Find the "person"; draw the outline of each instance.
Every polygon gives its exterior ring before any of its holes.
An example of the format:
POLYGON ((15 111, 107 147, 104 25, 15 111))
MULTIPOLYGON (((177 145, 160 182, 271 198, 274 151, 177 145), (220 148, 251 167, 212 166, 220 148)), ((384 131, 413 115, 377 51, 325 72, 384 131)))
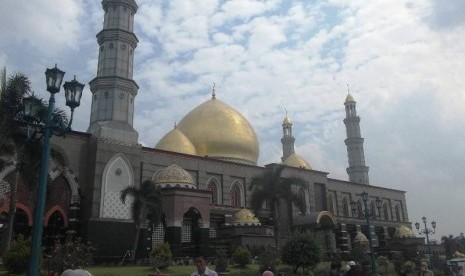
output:
POLYGON ((263 272, 262 276, 274 276, 274 273, 272 271, 268 270, 267 270, 263 272))
POLYGON ((356 267, 356 263, 353 261, 351 261, 347 264, 351 267, 344 273, 344 276, 352 276, 357 275, 356 267))
POLYGON ((339 261, 339 263, 337 262, 332 262, 330 267, 329 276, 339 276, 341 275, 340 271, 341 265, 339 261))
POLYGON ((420 269, 419 276, 434 276, 434 273, 428 269, 428 265, 427 263, 423 261, 420 265, 420 269))
POLYGON ((196 263, 197 271, 195 271, 190 275, 193 276, 218 276, 218 274, 214 271, 210 270, 207 266, 207 262, 208 263, 204 256, 200 256, 196 259, 196 263))

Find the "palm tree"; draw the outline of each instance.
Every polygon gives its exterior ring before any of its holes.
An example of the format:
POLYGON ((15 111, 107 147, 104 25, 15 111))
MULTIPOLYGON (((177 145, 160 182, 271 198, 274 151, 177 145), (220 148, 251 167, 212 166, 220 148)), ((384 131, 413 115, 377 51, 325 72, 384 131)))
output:
MULTIPOLYGON (((0 157, 0 169, 4 169, 5 165, 13 163, 16 167, 15 181, 10 183, 10 193, 8 219, 8 227, 3 240, 3 245, 0 252, 5 253, 9 248, 12 236, 14 220, 16 212, 17 198, 17 192, 19 177, 20 174, 27 183, 33 184, 38 182, 42 147, 41 139, 29 139, 24 132, 25 121, 22 117, 22 99, 26 96, 30 96, 31 92, 30 82, 28 78, 21 73, 17 73, 9 78, 4 88, 2 88, 0 102, 0 157)), ((64 156, 55 148, 51 147, 51 157, 58 165, 63 167, 65 164, 64 156)), ((67 123, 68 119, 66 115, 62 110, 56 109, 54 113, 54 123, 61 124, 67 123)), ((40 110, 37 122, 40 123, 44 121, 47 107, 46 103, 39 99, 42 104, 40 110)), ((32 184, 31 188, 35 188, 37 186, 32 184)))
POLYGON ((141 185, 140 189, 133 186, 128 186, 120 192, 120 199, 124 205, 128 196, 129 196, 133 199, 131 207, 132 214, 136 229, 136 234, 133 246, 133 254, 131 254, 131 261, 134 261, 138 246, 141 227, 141 224, 148 218, 152 224, 156 226, 160 223, 162 214, 162 197, 159 188, 157 188, 152 180, 145 180, 141 185))
POLYGON ((293 188, 306 188, 306 183, 303 179, 294 177, 290 178, 283 178, 282 173, 286 166, 280 164, 278 165, 273 165, 266 168, 262 175, 253 178, 249 187, 252 192, 251 197, 251 205, 254 210, 261 210, 263 202, 267 202, 271 208, 273 221, 275 244, 278 249, 279 247, 280 231, 279 224, 280 216, 280 210, 287 208, 289 218, 292 219, 292 203, 296 206, 301 213, 305 213, 306 209, 305 199, 294 191, 293 188))

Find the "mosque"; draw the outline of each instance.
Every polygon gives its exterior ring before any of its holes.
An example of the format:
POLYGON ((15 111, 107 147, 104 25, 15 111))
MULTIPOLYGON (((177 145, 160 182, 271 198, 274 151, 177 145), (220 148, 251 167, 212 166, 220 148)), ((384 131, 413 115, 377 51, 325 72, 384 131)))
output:
MULTIPOLYGON (((180 122, 153 147, 144 147, 139 142, 137 131, 133 128, 134 100, 138 93, 138 84, 133 80, 134 54, 138 41, 133 31, 134 19, 138 7, 135 0, 103 0, 104 17, 103 28, 97 35, 99 50, 97 75, 90 83, 92 98, 90 122, 87 132, 72 132, 64 138, 53 137, 53 145, 63 153, 68 165, 64 168, 51 165, 44 224, 45 242, 54 240, 58 234, 74 233, 94 243, 98 249, 96 257, 120 259, 127 250, 132 248, 135 230, 131 215, 131 205, 120 201, 120 191, 130 185, 138 187, 142 181, 150 179, 162 189, 164 219, 162 224, 153 227, 149 225, 140 241, 140 249, 144 251, 163 241, 169 242, 175 255, 185 256, 197 248, 219 242, 251 246, 272 244, 274 235, 269 209, 265 207, 254 214, 251 210, 249 185, 252 179, 277 164, 257 165, 259 154, 259 142, 252 125, 238 111, 218 98, 214 89, 210 99, 188 112, 180 122)), ((306 201, 306 214, 302 215, 295 211, 292 218, 281 222, 289 224, 289 228, 311 231, 326 253, 348 252, 355 243, 364 241, 370 232, 376 249, 385 247, 389 240, 412 235, 404 191, 369 184, 368 168, 365 163, 362 136, 354 98, 348 93, 344 103, 346 114, 344 121, 347 133, 346 145, 349 165, 347 169, 349 181, 330 178, 328 172, 315 170, 294 148, 293 123, 287 115, 276 127, 282 127, 282 138, 284 177, 300 177, 308 184, 298 192, 306 201), (366 202, 370 211, 376 214, 368 228, 362 213, 366 202), (366 201, 361 196, 366 193, 366 201)), ((19 196, 15 226, 15 233, 29 234, 32 225, 35 196, 19 176, 19 196)), ((16 180, 16 169, 14 164, 0 172, 1 188, 0 214, 8 213, 8 184, 16 180)))

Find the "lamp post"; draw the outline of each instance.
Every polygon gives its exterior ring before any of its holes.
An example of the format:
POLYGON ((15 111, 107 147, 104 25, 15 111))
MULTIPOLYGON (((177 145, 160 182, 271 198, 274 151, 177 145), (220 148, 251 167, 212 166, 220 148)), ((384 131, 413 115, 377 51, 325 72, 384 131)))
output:
MULTIPOLYGON (((364 210, 362 215, 363 215, 366 220, 367 228, 367 236, 369 243, 371 261, 372 275, 377 275, 377 272, 375 256, 373 245, 370 220, 373 219, 377 218, 377 216, 375 212, 368 209, 368 198, 369 196, 367 192, 364 192, 361 194, 364 205, 364 210)), ((378 196, 376 199, 376 206, 378 210, 378 214, 381 207, 382 202, 380 198, 378 196)), ((353 213, 355 213, 357 209, 355 200, 354 202, 353 200, 351 203, 353 213)))
POLYGON ((435 233, 436 226, 436 222, 434 221, 431 222, 432 229, 427 227, 427 219, 426 217, 422 217, 422 221, 424 225, 424 228, 420 230, 420 223, 416 222, 415 225, 415 226, 417 230, 420 235, 425 234, 426 236, 428 252, 430 261, 431 269, 434 270, 434 268, 432 258, 431 248, 429 239, 429 235, 435 233))
POLYGON ((40 109, 40 100, 33 96, 23 99, 24 115, 25 120, 28 126, 28 139, 29 137, 30 129, 34 128, 34 133, 39 132, 43 134, 43 150, 41 156, 41 160, 38 190, 38 197, 34 215, 32 241, 31 255, 29 265, 28 276, 34 276, 39 275, 39 265, 42 248, 42 241, 43 223, 45 204, 50 152, 50 139, 53 134, 60 136, 70 131, 73 117, 74 109, 80 105, 80 100, 84 86, 75 79, 69 82, 65 82, 64 86, 66 101, 66 105, 70 107, 71 111, 71 116, 67 126, 62 122, 58 122, 54 113, 55 94, 59 92, 62 81, 65 73, 55 66, 55 68, 47 69, 45 73, 46 77, 47 90, 50 94, 49 102, 45 119, 38 118, 38 113, 40 109))

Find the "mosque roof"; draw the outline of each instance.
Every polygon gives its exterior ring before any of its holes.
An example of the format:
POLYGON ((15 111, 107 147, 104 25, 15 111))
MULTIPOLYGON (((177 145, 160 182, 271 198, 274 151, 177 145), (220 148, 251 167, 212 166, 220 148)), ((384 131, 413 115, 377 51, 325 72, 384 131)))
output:
POLYGON ((257 137, 254 130, 246 118, 233 108, 225 103, 217 99, 214 93, 211 99, 205 102, 195 108, 186 115, 179 123, 177 127, 192 143, 196 149, 197 155, 229 161, 255 165, 257 164, 259 153, 259 145, 257 137))
POLYGON ((398 227, 397 226, 394 236, 397 238, 415 238, 416 236, 412 230, 406 226, 402 225, 398 227))
POLYGON ((243 208, 235 213, 233 217, 233 225, 238 226, 257 226, 261 225, 260 221, 256 218, 252 211, 249 210, 245 208, 243 208))
POLYGON ((351 94, 349 92, 345 100, 346 104, 348 102, 355 102, 355 101, 351 94))
POLYGON ((354 243, 356 244, 363 245, 367 245, 369 242, 367 238, 362 232, 358 231, 356 234, 356 235, 354 239, 354 243))
POLYGON ((162 188, 173 187, 196 188, 194 181, 190 173, 185 170, 176 164, 174 163, 167 167, 157 172, 153 179, 154 183, 161 186, 162 188))
POLYGON ((292 154, 284 160, 283 164, 292 167, 309 169, 312 169, 311 165, 302 157, 296 153, 294 153, 292 154))
POLYGON ((192 155, 196 155, 197 153, 195 148, 191 141, 178 129, 176 125, 175 125, 174 129, 169 132, 163 136, 161 140, 156 144, 155 148, 158 149, 175 152, 192 155))

